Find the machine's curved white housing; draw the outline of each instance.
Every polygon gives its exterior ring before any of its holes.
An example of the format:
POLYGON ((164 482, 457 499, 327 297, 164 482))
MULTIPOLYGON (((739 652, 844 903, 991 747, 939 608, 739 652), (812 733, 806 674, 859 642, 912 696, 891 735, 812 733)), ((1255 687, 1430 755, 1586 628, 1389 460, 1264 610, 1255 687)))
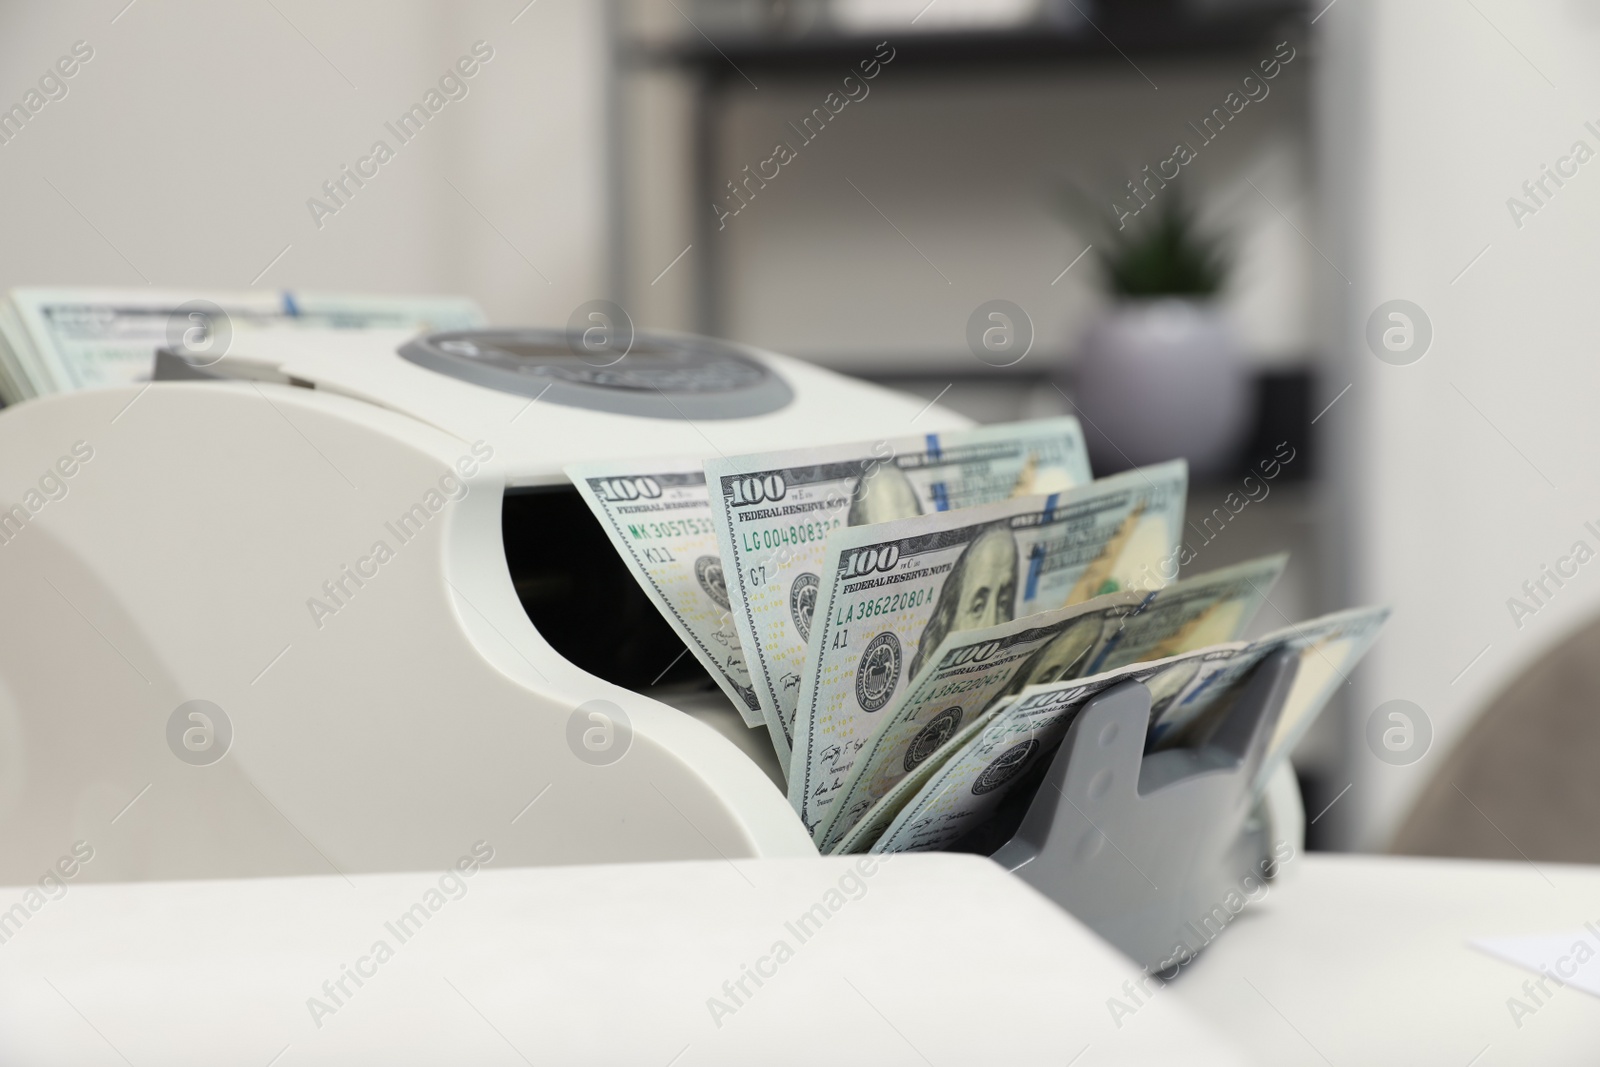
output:
POLYGON ((795 401, 772 415, 691 423, 552 406, 452 379, 397 358, 400 334, 301 334, 285 339, 243 336, 215 372, 244 381, 172 382, 43 398, 0 412, 0 507, 20 506, 0 516, 0 866, 0 884, 35 881, 80 840, 95 850, 80 877, 99 881, 421 869, 448 865, 475 839, 493 839, 504 865, 816 854, 792 811, 767 775, 723 736, 681 711, 588 674, 562 659, 528 620, 509 577, 499 520, 507 487, 562 484, 565 463, 611 457, 726 454, 955 428, 965 421, 938 408, 777 356, 760 356, 793 387, 795 401), (580 703, 604 698, 626 710, 634 735, 624 758, 591 766, 569 748, 568 719, 580 703), (167 728, 176 708, 193 699, 214 702, 232 725, 231 749, 217 762, 197 767, 175 756, 167 728))

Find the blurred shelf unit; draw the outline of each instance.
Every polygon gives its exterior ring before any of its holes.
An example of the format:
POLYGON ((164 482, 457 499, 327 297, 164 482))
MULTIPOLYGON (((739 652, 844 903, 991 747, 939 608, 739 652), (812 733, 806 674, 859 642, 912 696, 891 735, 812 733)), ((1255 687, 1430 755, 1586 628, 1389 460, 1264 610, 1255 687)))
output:
MULTIPOLYGON (((725 104, 764 78, 803 78, 852 68, 887 39, 893 45, 896 71, 915 70, 924 79, 1008 76, 1019 71, 1071 73, 1154 58, 1190 62, 1228 62, 1287 37, 1303 40, 1309 14, 1303 0, 942 0, 908 6, 896 0, 671 0, 650 28, 636 18, 620 20, 616 59, 619 73, 678 71, 693 85, 691 205, 697 255, 693 319, 698 332, 719 337, 725 330, 723 266, 715 252, 714 215, 705 207, 715 199, 725 104), (902 8, 910 12, 900 19, 857 27, 850 13, 902 8), (957 25, 962 8, 987 21, 957 25), (1021 14, 1007 24, 991 17, 1001 9, 1021 14)), ((611 191, 620 217, 628 217, 624 182, 614 177, 611 191)), ((620 244, 613 276, 628 277, 620 244)), ((625 143, 615 147, 623 169, 630 167, 625 143)))
POLYGON ((698 13, 729 7, 729 15, 698 17, 668 39, 634 39, 625 42, 622 57, 626 65, 673 66, 694 70, 714 80, 743 80, 741 73, 783 74, 851 66, 886 38, 896 47, 895 66, 954 73, 966 68, 1012 68, 1020 64, 1059 66, 1081 61, 1123 60, 1127 57, 1222 58, 1253 48, 1278 32, 1304 26, 1306 6, 1298 0, 1265 0, 1243 3, 1204 3, 1175 0, 1101 0, 1060 0, 1033 5, 1032 17, 1007 25, 981 24, 965 27, 851 29, 816 18, 802 29, 778 16, 763 19, 758 11, 743 14, 743 9, 795 8, 795 4, 696 4, 690 9, 698 13))
MULTIPOLYGON (((995 423, 1064 414, 1077 415, 1071 367, 1045 356, 1030 367, 971 369, 942 371, 894 369, 872 362, 869 354, 858 360, 831 358, 825 362, 831 369, 931 400, 982 423, 995 423)), ((1258 460, 1278 453, 1281 445, 1289 445, 1298 459, 1283 470, 1286 483, 1315 479, 1320 469, 1319 441, 1312 427, 1317 391, 1315 354, 1305 353, 1292 363, 1253 370, 1248 428, 1236 457, 1237 475, 1247 474, 1258 460)))

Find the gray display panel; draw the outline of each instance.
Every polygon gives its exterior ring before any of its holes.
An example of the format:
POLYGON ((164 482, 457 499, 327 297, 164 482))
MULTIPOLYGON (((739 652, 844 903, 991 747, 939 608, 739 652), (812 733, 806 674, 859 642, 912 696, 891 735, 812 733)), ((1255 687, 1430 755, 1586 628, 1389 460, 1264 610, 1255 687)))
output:
POLYGON ((582 336, 567 330, 459 330, 422 336, 403 345, 398 353, 408 361, 460 380, 514 394, 541 398, 541 402, 612 413, 654 418, 727 419, 766 415, 788 406, 794 393, 786 381, 743 347, 710 338, 685 335, 639 333, 628 337, 626 346, 584 345, 582 336))

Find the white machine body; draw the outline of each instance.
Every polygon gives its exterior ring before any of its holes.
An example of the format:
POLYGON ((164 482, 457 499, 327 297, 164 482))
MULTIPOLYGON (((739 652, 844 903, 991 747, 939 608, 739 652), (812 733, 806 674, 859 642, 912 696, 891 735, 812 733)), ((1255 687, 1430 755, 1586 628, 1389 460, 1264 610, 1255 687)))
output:
POLYGON ((714 409, 693 396, 646 414, 573 405, 571 383, 518 392, 465 380, 401 357, 402 334, 237 335, 227 358, 196 373, 233 380, 169 382, 41 398, 0 416, 0 816, 0 885, 34 882, 77 848, 94 850, 78 877, 99 881, 443 869, 476 840, 491 839, 504 866, 702 858, 815 856, 812 844, 758 756, 767 738, 744 729, 720 695, 691 694, 698 717, 652 697, 649 682, 675 668, 635 631, 662 621, 612 613, 619 564, 561 472, 571 461, 648 456, 704 456, 957 429, 966 421, 940 408, 767 352, 748 356, 770 375, 760 415, 714 409), (632 737, 614 762, 586 761, 573 741, 574 709, 598 699, 624 710, 632 737), (609 559, 609 586, 587 572, 609 559))

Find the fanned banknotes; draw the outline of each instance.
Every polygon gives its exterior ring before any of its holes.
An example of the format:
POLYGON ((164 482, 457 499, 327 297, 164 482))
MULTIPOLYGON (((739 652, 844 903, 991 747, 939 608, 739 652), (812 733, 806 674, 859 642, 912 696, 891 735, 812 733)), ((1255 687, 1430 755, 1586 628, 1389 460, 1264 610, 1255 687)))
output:
POLYGON ((906 679, 914 677, 947 634, 983 628, 1133 586, 1177 551, 1187 486, 1187 466, 1182 460, 1124 473, 1059 493, 839 531, 827 541, 796 718, 788 794, 808 831, 815 834, 854 757, 877 726, 876 714, 891 704, 906 679))
POLYGON ((757 727, 765 721, 746 666, 746 656, 734 629, 702 463, 696 460, 605 462, 568 466, 567 472, 643 590, 737 708, 748 726, 757 727))
POLYGON ((948 635, 877 726, 864 748, 850 764, 835 801, 825 808, 817 836, 823 851, 834 850, 870 810, 880 822, 885 812, 873 810, 904 778, 947 744, 954 744, 957 732, 997 700, 1028 687, 1097 674, 1132 662, 1159 659, 1233 640, 1251 623, 1283 569, 1287 558, 1280 554, 1187 578, 1152 593, 1122 592, 983 629, 948 635))
POLYGON ((1259 662, 1283 648, 1298 652, 1302 670, 1308 660, 1326 657, 1323 670, 1297 675, 1255 785, 1257 793, 1351 667, 1371 645, 1389 612, 1383 608, 1364 608, 1338 613, 1274 632, 1254 642, 1217 645, 1155 661, 1134 662, 1084 679, 1030 686, 985 719, 981 732, 964 740, 959 751, 945 755, 935 774, 924 776, 911 796, 904 789, 888 795, 858 823, 858 830, 842 842, 839 851, 870 849, 875 852, 938 849, 953 845, 992 813, 1014 783, 1059 746, 1078 711, 1096 694, 1127 679, 1142 682, 1152 691, 1150 748, 1201 741, 1223 720, 1259 662))
POLYGON ((1375 642, 1391 611, 1385 606, 1345 610, 1307 623, 1286 627, 1273 635, 1282 647, 1294 648, 1298 659, 1297 672, 1255 781, 1256 792, 1263 791, 1269 778, 1288 757, 1337 688, 1346 682, 1351 671, 1375 642))
POLYGON ((645 460, 572 465, 567 471, 641 587, 752 727, 765 724, 789 776, 789 799, 821 850, 834 853, 949 848, 989 818, 1003 798, 1056 751, 1081 707, 1104 688, 1132 678, 1153 691, 1147 750, 1204 743, 1224 723, 1260 660, 1283 648, 1298 653, 1297 671, 1254 787, 1259 791, 1376 636, 1388 611, 1362 608, 1286 628, 1248 645, 1235 640, 1257 615, 1286 561, 1280 554, 1172 582, 1184 514, 1188 470, 1181 460, 1090 482, 1077 423, 1065 418, 951 434, 712 460, 645 460))
POLYGON ((950 759, 958 755, 998 716, 1003 713, 1016 699, 1015 695, 1001 697, 965 725, 941 748, 937 749, 896 782, 828 851, 837 854, 864 852, 882 836, 908 801, 919 794, 928 781, 941 770, 950 759))
MULTIPOLYGON (((899 810, 868 850, 874 852, 940 850, 954 844, 994 813, 1013 785, 1043 757, 1056 751, 1077 713, 1091 697, 1126 680, 1142 682, 1169 695, 1193 683, 1197 666, 1209 657, 1227 662, 1244 650, 1243 644, 1202 650, 1151 663, 1136 663, 1088 678, 1027 689, 1001 713, 993 717, 981 733, 943 763, 942 767, 899 810)), ((869 819, 876 824, 884 819, 875 812, 869 819)))
MULTIPOLYGON (((1295 675, 1254 784, 1258 792, 1295 746, 1348 674, 1372 646, 1391 612, 1385 607, 1368 607, 1346 610, 1282 628, 1259 639, 1250 647, 1271 652, 1281 649, 1293 650, 1297 660, 1295 675)), ((1227 703, 1208 699, 1199 708, 1176 703, 1152 723, 1150 748, 1203 744, 1211 737, 1229 710, 1227 703)))
POLYGON ((1017 495, 1058 491, 1090 481, 1081 427, 1074 418, 1063 417, 951 432, 708 460, 705 466, 736 629, 749 654, 749 672, 781 761, 788 765, 796 706, 828 535, 843 528, 980 505, 1017 495))
MULTIPOLYGON (((220 339, 246 332, 304 328, 341 329, 404 329, 425 332, 477 328, 487 324, 482 312, 469 298, 448 296, 398 296, 218 290, 156 290, 148 288, 27 288, 12 289, 0 302, 0 397, 10 403, 51 393, 140 382, 151 378, 155 349, 182 341, 206 349, 220 339)), ((223 339, 215 354, 219 359, 227 346, 223 339)))

